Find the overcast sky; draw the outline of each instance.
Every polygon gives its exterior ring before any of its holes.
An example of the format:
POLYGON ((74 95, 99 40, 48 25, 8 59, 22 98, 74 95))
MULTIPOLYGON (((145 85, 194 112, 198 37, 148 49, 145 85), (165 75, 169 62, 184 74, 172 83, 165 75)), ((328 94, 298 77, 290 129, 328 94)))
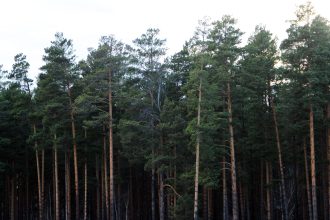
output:
MULTIPOLYGON (((39 67, 43 65, 42 58, 45 48, 49 46, 56 32, 63 32, 66 38, 72 39, 78 60, 86 58, 88 48, 97 46, 101 36, 113 34, 118 39, 126 43, 130 43, 151 27, 160 29, 161 37, 167 38, 168 56, 180 50, 185 41, 192 36, 199 19, 208 16, 213 20, 219 19, 226 14, 233 15, 238 21, 238 26, 245 34, 245 39, 252 33, 256 25, 263 24, 281 40, 287 36, 285 31, 289 25, 286 21, 292 19, 297 6, 306 2, 306 0, 174 0, 66 0, 0 0, 0 65, 3 64, 5 70, 10 70, 13 63, 13 57, 18 53, 25 53, 31 66, 29 75, 34 79, 39 73, 39 67)), ((330 0, 311 0, 318 13, 330 20, 330 0)))

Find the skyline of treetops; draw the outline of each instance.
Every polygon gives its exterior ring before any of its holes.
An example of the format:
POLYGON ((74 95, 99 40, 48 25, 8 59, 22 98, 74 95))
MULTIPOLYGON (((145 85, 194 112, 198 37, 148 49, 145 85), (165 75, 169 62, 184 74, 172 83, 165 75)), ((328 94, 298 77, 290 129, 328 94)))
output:
POLYGON ((167 55, 166 39, 160 38, 160 29, 149 28, 129 44, 120 41, 112 35, 102 36, 96 48, 89 48, 87 58, 77 60, 73 42, 58 31, 44 50, 43 61, 37 80, 31 79, 30 66, 26 54, 18 53, 10 70, 4 70, 0 64, 0 219, 26 220, 82 220, 92 219, 101 220, 185 220, 245 220, 254 219, 315 220, 330 219, 330 25, 328 20, 316 13, 310 2, 298 7, 294 18, 286 26, 287 37, 280 42, 265 26, 257 25, 247 41, 243 42, 244 33, 240 29, 235 18, 225 14, 221 19, 213 21, 209 19, 200 20, 193 35, 186 41, 181 50, 171 56, 167 55))

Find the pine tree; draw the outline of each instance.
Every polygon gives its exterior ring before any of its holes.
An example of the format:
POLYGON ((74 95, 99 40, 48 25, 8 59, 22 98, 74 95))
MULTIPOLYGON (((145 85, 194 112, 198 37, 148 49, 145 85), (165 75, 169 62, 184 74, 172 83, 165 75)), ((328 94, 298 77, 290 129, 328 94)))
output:
POLYGON ((73 147, 75 187, 76 219, 79 219, 80 212, 79 205, 80 202, 79 197, 78 160, 77 152, 76 129, 76 123, 74 114, 73 103, 74 98, 72 91, 74 83, 78 76, 74 61, 75 57, 73 54, 72 41, 65 38, 62 33, 55 33, 55 41, 51 41, 51 46, 45 49, 45 54, 43 58, 45 65, 40 69, 44 72, 39 76, 38 88, 36 92, 36 98, 37 104, 43 113, 43 120, 47 122, 49 116, 52 120, 60 115, 59 121, 59 125, 48 125, 52 132, 52 136, 50 138, 56 137, 56 143, 63 138, 60 136, 65 134, 58 132, 58 127, 62 127, 67 128, 68 123, 70 124, 73 147), (52 111, 55 115, 51 115, 48 111, 52 111), (57 111, 63 111, 61 114, 57 111))
POLYGON ((236 21, 229 16, 224 16, 222 20, 214 22, 210 35, 210 43, 209 50, 214 53, 213 60, 214 58, 214 67, 218 72, 219 77, 218 78, 218 83, 224 83, 226 86, 223 88, 226 94, 227 104, 228 120, 230 151, 231 176, 232 186, 233 219, 238 219, 238 207, 237 186, 235 150, 234 139, 233 117, 232 102, 232 91, 233 77, 235 74, 235 62, 237 61, 240 51, 238 46, 242 33, 239 29, 235 27, 236 21))
MULTIPOLYGON (((97 49, 92 49, 85 63, 80 63, 84 67, 83 71, 84 78, 82 82, 84 89, 82 94, 75 101, 79 113, 83 115, 85 126, 102 130, 104 126, 108 127, 109 145, 109 167, 110 171, 109 182, 109 194, 108 192, 107 175, 104 175, 106 196, 105 194, 107 214, 109 219, 115 219, 114 182, 114 169, 113 144, 114 140, 113 135, 113 107, 118 101, 120 92, 119 91, 122 76, 125 65, 126 50, 124 44, 117 40, 112 36, 105 36, 101 38, 100 43, 97 49)), ((107 174, 106 156, 105 154, 106 150, 103 150, 104 173, 107 174)))
MULTIPOLYGON (((141 35, 141 37, 134 40, 135 48, 135 52, 134 56, 137 62, 135 64, 136 74, 140 75, 140 80, 142 92, 147 99, 145 108, 146 114, 144 119, 147 124, 151 137, 151 190, 151 200, 152 220, 156 219, 156 192, 155 188, 156 184, 156 174, 157 168, 155 165, 157 160, 158 152, 162 150, 161 140, 162 138, 162 132, 159 128, 160 118, 160 114, 162 110, 164 97, 164 85, 165 71, 164 66, 162 63, 166 50, 164 46, 166 41, 158 38, 159 30, 157 29, 148 29, 146 33, 141 35)), ((164 196, 160 195, 160 202, 161 208, 160 213, 160 218, 164 219, 164 196)), ((161 182, 159 187, 163 187, 161 182)), ((164 174, 160 173, 161 177, 164 174)))
MULTIPOLYGON (((301 99, 298 99, 301 106, 309 111, 309 117, 304 116, 309 119, 309 130, 311 161, 311 181, 312 199, 313 219, 317 219, 318 213, 317 208, 316 173, 316 156, 317 148, 315 147, 314 132, 317 122, 319 119, 315 118, 321 106, 326 106, 328 95, 324 85, 329 83, 326 72, 328 65, 324 58, 328 56, 329 40, 329 28, 328 21, 319 16, 315 16, 312 5, 310 3, 300 6, 298 11, 296 13, 296 19, 292 21, 289 29, 287 30, 288 38, 283 41, 280 48, 283 50, 283 59, 285 63, 289 65, 288 69, 292 72, 289 76, 292 93, 301 93, 301 99)), ((307 125, 303 126, 306 130, 307 125)))

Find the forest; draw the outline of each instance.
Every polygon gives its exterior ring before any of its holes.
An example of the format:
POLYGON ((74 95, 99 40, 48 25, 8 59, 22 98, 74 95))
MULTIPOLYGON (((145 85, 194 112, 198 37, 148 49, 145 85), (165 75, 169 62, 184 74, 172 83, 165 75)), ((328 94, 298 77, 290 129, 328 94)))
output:
POLYGON ((237 26, 237 20, 227 14, 215 22, 208 19, 200 20, 192 37, 185 42, 180 51, 171 56, 167 55, 166 40, 159 37, 160 29, 150 28, 130 44, 123 43, 111 35, 101 37, 97 48, 90 48, 86 59, 77 61, 72 40, 65 37, 63 33, 56 33, 49 46, 44 49, 43 63, 35 83, 29 76, 29 63, 25 54, 19 52, 14 58, 12 68, 6 71, 0 64, 0 220, 7 220, 83 220, 257 220, 305 220, 330 219, 330 26, 326 19, 316 13, 311 4, 307 3, 298 7, 293 20, 288 22, 287 35, 281 42, 264 26, 258 25, 246 43, 242 43, 243 33, 237 26))

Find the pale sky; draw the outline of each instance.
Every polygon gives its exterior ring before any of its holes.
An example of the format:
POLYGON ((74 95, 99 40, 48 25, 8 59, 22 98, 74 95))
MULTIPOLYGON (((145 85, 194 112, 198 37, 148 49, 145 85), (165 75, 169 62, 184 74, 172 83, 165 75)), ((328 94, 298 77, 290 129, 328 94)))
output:
MULTIPOLYGON (((53 39, 56 32, 63 32, 66 38, 72 39, 78 60, 85 59, 88 53, 87 48, 96 47, 101 36, 113 34, 117 39, 129 44, 149 28, 159 28, 161 36, 167 39, 168 56, 180 50, 185 41, 192 37, 199 20, 208 15, 213 20, 219 19, 227 13, 238 20, 237 26, 245 33, 245 39, 252 34, 256 25, 262 24, 282 41, 286 36, 286 29, 290 26, 286 21, 292 19, 297 6, 306 2, 305 0, 186 0, 83 0, 0 0, 0 62, 5 70, 10 70, 16 54, 21 53, 25 54, 30 65, 30 76, 34 79, 40 72, 39 68, 43 65, 42 57, 44 53, 44 48, 48 47, 53 39)), ((311 0, 317 13, 330 20, 330 0, 311 0)))

